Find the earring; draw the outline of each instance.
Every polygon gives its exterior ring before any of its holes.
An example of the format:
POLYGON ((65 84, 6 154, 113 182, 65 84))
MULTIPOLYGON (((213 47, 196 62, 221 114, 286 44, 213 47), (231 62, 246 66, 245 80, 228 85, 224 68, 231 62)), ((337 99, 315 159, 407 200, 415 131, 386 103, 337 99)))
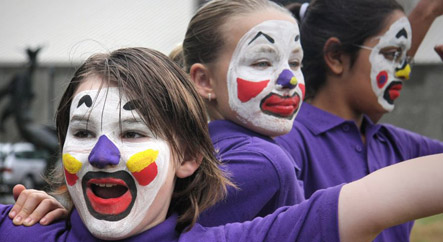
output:
POLYGON ((210 103, 211 100, 211 93, 208 93, 208 99, 210 103))

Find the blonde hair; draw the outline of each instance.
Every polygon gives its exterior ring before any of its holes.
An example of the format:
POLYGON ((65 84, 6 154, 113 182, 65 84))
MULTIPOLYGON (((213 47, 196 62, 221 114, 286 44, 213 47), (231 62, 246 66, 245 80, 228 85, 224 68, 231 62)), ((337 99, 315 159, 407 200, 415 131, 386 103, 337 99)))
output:
POLYGON ((216 59, 224 45, 225 40, 223 36, 223 26, 229 18, 266 9, 274 9, 291 16, 291 13, 285 8, 271 1, 265 0, 212 0, 200 8, 190 21, 183 44, 183 50, 185 69, 188 73, 192 65, 196 63, 201 63, 206 64, 210 63, 216 59))

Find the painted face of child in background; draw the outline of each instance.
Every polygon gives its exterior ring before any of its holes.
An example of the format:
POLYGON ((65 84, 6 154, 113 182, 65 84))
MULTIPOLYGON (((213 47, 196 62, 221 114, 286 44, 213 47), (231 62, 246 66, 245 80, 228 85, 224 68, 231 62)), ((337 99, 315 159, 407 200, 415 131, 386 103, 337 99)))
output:
POLYGON ((267 129, 274 135, 280 135, 290 131, 294 119, 299 109, 305 93, 304 79, 300 67, 303 57, 298 26, 292 22, 281 20, 268 20, 257 25, 244 34, 238 43, 230 63, 227 79, 230 107, 242 122, 249 122, 253 126, 267 129))
POLYGON ((409 78, 410 71, 410 67, 406 60, 406 53, 409 49, 411 45, 411 28, 408 20, 406 17, 402 17, 393 23, 385 34, 379 38, 379 42, 372 50, 369 59, 372 66, 370 77, 371 77, 371 85, 380 105, 387 111, 392 111, 394 108, 394 100, 400 95, 400 91, 402 87, 402 81, 409 78))
POLYGON ((148 217, 155 216, 152 212, 148 212, 159 192, 167 179, 170 159, 170 150, 167 142, 153 137, 149 128, 142 122, 141 118, 134 108, 133 102, 120 93, 117 87, 106 87, 101 90, 95 89, 89 89, 78 92, 73 99, 70 110, 70 121, 66 139, 63 149, 63 162, 68 189, 75 205, 84 223, 92 234, 100 238, 124 238, 149 225, 148 217))

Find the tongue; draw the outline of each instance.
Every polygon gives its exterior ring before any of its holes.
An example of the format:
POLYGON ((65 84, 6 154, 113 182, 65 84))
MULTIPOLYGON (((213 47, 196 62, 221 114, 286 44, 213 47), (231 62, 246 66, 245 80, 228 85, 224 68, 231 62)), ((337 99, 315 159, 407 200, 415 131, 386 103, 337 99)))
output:
POLYGON ((101 187, 96 185, 92 185, 91 188, 95 195, 99 197, 104 199, 115 198, 122 196, 127 190, 127 188, 119 185, 111 187, 101 187))

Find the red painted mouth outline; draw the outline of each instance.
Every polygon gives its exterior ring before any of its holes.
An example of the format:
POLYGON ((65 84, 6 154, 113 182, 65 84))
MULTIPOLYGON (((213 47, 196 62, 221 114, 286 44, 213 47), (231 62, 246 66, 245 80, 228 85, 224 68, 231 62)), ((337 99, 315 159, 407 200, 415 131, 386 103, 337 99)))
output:
POLYGON ((263 112, 270 115, 284 118, 291 119, 300 107, 301 99, 297 92, 290 96, 282 96, 274 93, 270 93, 269 95, 264 98, 261 102, 260 107, 263 112))
POLYGON ((133 179, 125 170, 112 173, 98 172, 88 172, 83 176, 82 183, 83 192, 88 211, 96 218, 102 220, 117 221, 122 219, 128 215, 134 205, 137 194, 137 189, 133 179), (121 196, 113 198, 103 198, 96 195, 91 188, 95 184, 108 184, 122 186, 126 187, 128 189, 121 196))

